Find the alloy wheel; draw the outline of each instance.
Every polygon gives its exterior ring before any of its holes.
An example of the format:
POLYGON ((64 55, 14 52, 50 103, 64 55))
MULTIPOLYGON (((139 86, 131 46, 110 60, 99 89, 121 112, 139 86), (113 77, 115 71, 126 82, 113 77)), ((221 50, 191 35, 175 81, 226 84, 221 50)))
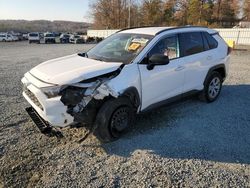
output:
POLYGON ((216 98, 220 92, 221 88, 221 82, 219 78, 218 77, 214 77, 211 81, 209 85, 208 92, 209 97, 212 99, 216 98))

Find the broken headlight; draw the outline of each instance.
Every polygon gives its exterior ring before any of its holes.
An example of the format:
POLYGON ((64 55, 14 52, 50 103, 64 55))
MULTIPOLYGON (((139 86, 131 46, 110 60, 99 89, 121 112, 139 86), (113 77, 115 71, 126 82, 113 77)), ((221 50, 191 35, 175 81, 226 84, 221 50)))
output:
POLYGON ((63 86, 53 86, 51 87, 47 87, 41 88, 41 90, 48 98, 52 98, 58 96, 60 91, 61 91, 62 87, 63 86))

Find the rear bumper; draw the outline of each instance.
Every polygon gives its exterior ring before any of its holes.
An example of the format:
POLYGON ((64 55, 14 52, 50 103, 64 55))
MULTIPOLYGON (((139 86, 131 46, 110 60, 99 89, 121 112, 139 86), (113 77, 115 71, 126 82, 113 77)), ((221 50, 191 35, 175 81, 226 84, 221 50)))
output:
POLYGON ((40 42, 40 39, 31 39, 33 40, 29 40, 29 42, 40 42))
POLYGON ((54 37, 53 39, 51 38, 45 38, 45 42, 50 42, 54 43, 55 41, 54 37))

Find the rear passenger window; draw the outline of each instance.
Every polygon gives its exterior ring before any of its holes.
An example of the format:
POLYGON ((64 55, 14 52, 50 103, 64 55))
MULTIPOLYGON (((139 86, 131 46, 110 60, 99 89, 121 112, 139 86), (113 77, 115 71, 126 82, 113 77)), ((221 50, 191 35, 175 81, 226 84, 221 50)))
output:
POLYGON ((210 33, 204 32, 203 34, 205 37, 208 43, 209 47, 209 49, 212 49, 217 48, 218 44, 218 42, 213 38, 214 37, 209 34, 210 33))
POLYGON ((179 40, 180 38, 181 55, 182 57, 198 53, 204 51, 204 48, 202 36, 200 32, 191 32, 189 33, 183 33, 178 36, 180 36, 179 40))

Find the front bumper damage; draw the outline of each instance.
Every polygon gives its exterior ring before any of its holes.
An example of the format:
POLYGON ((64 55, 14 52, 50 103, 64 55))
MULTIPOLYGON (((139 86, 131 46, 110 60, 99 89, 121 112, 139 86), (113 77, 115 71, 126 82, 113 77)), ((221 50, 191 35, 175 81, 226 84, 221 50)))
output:
POLYGON ((34 109, 33 107, 29 107, 25 109, 26 111, 29 115, 33 121, 37 126, 42 133, 46 133, 51 131, 52 127, 50 126, 48 122, 47 122, 41 117, 40 116, 34 109))
POLYGON ((102 104, 108 97, 112 97, 117 98, 119 95, 119 93, 115 92, 108 84, 109 79, 99 79, 94 82, 90 83, 87 84, 88 87, 86 87, 86 84, 81 84, 81 83, 70 86, 65 89, 61 92, 61 101, 66 107, 67 105, 67 113, 69 113, 73 118, 74 116, 74 122, 82 123, 83 122, 86 124, 92 124, 99 108, 102 104))
POLYGON ((110 80, 119 74, 121 68, 111 73, 94 78, 75 84, 71 84, 63 87, 58 96, 54 98, 49 98, 38 88, 31 83, 28 79, 24 77, 22 81, 26 89, 24 89, 23 95, 27 101, 31 104, 31 108, 26 109, 31 118, 43 133, 49 130, 52 130, 53 127, 58 127, 62 128, 68 126, 78 124, 80 123, 86 125, 93 124, 96 115, 100 106, 110 97, 114 97, 116 98, 121 94, 116 92, 108 85, 110 80), (33 97, 27 94, 26 90, 33 94, 33 97))

